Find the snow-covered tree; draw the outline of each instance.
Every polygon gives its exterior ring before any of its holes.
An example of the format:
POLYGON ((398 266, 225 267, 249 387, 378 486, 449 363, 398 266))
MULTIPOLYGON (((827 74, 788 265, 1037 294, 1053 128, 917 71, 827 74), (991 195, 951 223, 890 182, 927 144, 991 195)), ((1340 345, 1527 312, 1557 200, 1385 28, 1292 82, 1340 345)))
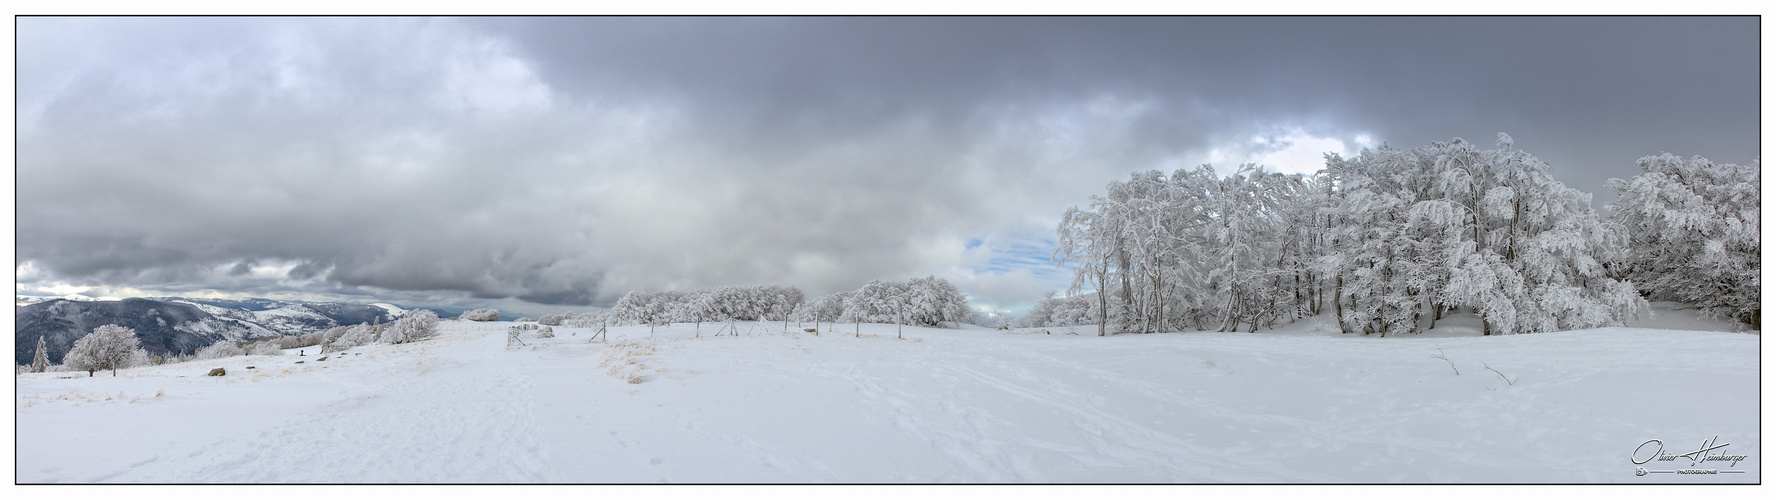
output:
MULTIPOLYGON (((1319 313, 1329 303, 1342 331, 1382 334, 1422 331, 1445 311, 1458 308, 1480 313, 1485 333, 1531 332, 1619 324, 1644 304, 1609 266, 1626 258, 1622 227, 1603 222, 1589 206, 1590 196, 1554 181, 1546 164, 1518 149, 1501 133, 1496 149, 1482 149, 1459 139, 1420 148, 1366 150, 1349 160, 1329 153, 1325 170, 1315 176, 1283 175, 1245 164, 1223 178, 1206 166, 1165 175, 1158 171, 1136 172, 1126 181, 1112 183, 1084 209, 1068 209, 1057 229, 1056 262, 1070 265, 1076 273, 1068 294, 1093 296, 1099 333, 1164 331, 1179 328, 1232 330, 1263 327, 1319 313)), ((1021 322, 1028 325, 1074 321, 1052 317, 1063 302, 1050 301, 1021 322)))
POLYGON ((1698 155, 1687 160, 1668 153, 1640 158, 1637 164, 1642 173, 1629 180, 1611 179, 1607 185, 1619 195, 1609 206, 1613 220, 1628 229, 1630 253, 1623 274, 1653 298, 1688 303, 1760 328, 1761 214, 1759 162, 1750 165, 1716 164, 1698 155))
POLYGON ((943 322, 958 323, 969 316, 969 308, 965 298, 958 289, 947 281, 933 276, 922 278, 914 278, 905 285, 904 292, 906 296, 903 300, 908 309, 905 320, 911 324, 926 326, 942 326, 943 322))
POLYGON ((588 313, 571 315, 563 321, 563 326, 578 328, 589 328, 605 326, 610 320, 610 316, 608 312, 601 313, 588 313))
POLYGON ((943 322, 958 322, 968 317, 969 309, 964 296, 952 285, 946 281, 935 277, 914 278, 906 282, 874 280, 855 291, 822 298, 811 307, 820 318, 848 320, 859 323, 863 322, 892 323, 899 325, 941 326, 943 322), (836 309, 837 317, 831 315, 836 309))
POLYGON ((45 336, 40 336, 39 340, 36 346, 32 364, 31 363, 29 372, 34 373, 43 373, 47 370, 49 365, 48 358, 48 350, 46 344, 45 336))
POLYGON ((439 318, 430 310, 419 309, 410 311, 401 318, 387 327, 380 335, 380 341, 389 344, 398 344, 421 341, 438 335, 437 325, 439 318))
POLYGON ((675 314, 681 307, 677 305, 682 301, 685 293, 674 291, 646 292, 637 291, 626 294, 613 308, 611 312, 612 317, 618 321, 655 326, 668 324, 675 319, 675 314))
POLYGON ((830 324, 840 321, 845 312, 845 303, 851 292, 838 292, 821 298, 812 302, 808 308, 808 313, 815 322, 817 331, 821 321, 828 322, 830 330, 830 324))
POLYGON ((63 364, 75 369, 88 371, 91 378, 96 370, 109 369, 115 378, 117 369, 131 366, 131 361, 146 357, 145 352, 138 357, 139 341, 135 338, 135 330, 113 324, 107 324, 99 327, 89 334, 77 340, 63 358, 63 364))
POLYGON ((500 317, 500 312, 496 309, 484 308, 482 309, 476 309, 463 312, 459 317, 464 320, 485 322, 494 321, 498 321, 500 317))
POLYGON ((559 314, 544 315, 536 321, 540 324, 550 326, 562 326, 565 321, 572 316, 572 313, 563 313, 559 314))
POLYGON ((1330 257, 1339 279, 1349 278, 1337 300, 1347 301, 1346 326, 1384 334, 1392 330, 1421 331, 1420 316, 1440 314, 1444 308, 1463 307, 1480 313, 1485 334, 1532 332, 1619 325, 1644 306, 1631 284, 1616 278, 1605 265, 1626 257, 1623 229, 1604 222, 1590 206, 1591 195, 1567 187, 1552 178, 1548 165, 1515 147, 1508 135, 1500 134, 1497 149, 1483 150, 1459 139, 1412 150, 1367 150, 1349 161, 1329 154, 1328 169, 1339 186, 1339 221, 1345 230, 1330 257))
POLYGON ((681 297, 680 301, 674 305, 674 315, 679 321, 694 323, 696 332, 700 336, 700 326, 702 322, 711 321, 718 321, 726 319, 716 301, 718 296, 714 292, 703 290, 688 293, 681 297))

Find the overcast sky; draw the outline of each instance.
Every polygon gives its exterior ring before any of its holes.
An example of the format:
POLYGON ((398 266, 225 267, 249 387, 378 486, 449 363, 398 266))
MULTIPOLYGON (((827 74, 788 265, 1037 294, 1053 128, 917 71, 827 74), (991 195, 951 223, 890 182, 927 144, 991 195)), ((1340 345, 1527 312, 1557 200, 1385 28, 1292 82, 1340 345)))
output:
POLYGON ((1758 156, 1759 29, 1757 18, 1209 18, 117 18, 17 19, 17 292, 22 295, 226 296, 496 307, 527 315, 607 306, 628 291, 773 283, 799 286, 812 297, 880 280, 933 275, 953 281, 977 306, 1021 310, 1071 278, 1047 261, 1059 215, 1133 171, 1256 162, 1287 173, 1317 170, 1322 152, 1353 153, 1367 146, 1414 147, 1461 137, 1489 147, 1499 131, 1553 166, 1556 179, 1608 201, 1605 178, 1633 176, 1637 157, 1665 152, 1745 165, 1758 156))

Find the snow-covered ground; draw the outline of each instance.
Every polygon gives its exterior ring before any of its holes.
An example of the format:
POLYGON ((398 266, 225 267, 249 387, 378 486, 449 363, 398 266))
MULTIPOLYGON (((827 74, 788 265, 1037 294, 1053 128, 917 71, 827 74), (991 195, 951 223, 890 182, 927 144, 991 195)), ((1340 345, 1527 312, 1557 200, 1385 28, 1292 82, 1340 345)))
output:
POLYGON ((1748 483, 1760 481, 1757 334, 1629 327, 1480 338, 1458 316, 1424 335, 1382 339, 1329 333, 1328 325, 1310 320, 1272 332, 1093 336, 1093 327, 1015 330, 906 328, 901 340, 890 325, 825 325, 818 336, 781 323, 738 323, 741 336, 712 336, 720 325, 612 328, 607 342, 588 343, 587 329, 557 328, 555 339, 524 338, 529 347, 506 347, 507 323, 443 322, 444 336, 418 344, 366 346, 327 356, 244 357, 123 370, 118 377, 66 373, 26 374, 18 379, 16 476, 19 483, 85 482, 591 482, 888 482, 1485 482, 1748 483), (1746 455, 1737 462, 1631 461, 1656 454, 1655 438, 1668 456, 1689 453, 1711 440, 1711 455, 1746 455), (1710 475, 1635 473, 1637 469, 1744 471, 1710 475), (203 376, 213 366, 228 369, 225 377, 203 376))

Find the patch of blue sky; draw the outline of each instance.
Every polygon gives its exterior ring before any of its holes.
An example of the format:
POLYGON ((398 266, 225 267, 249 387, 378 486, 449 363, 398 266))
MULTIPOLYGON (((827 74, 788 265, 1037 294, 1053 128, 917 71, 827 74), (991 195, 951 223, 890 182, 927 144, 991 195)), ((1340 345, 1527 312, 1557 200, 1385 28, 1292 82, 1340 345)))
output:
POLYGON ((983 262, 969 266, 970 271, 979 274, 1005 275, 1021 270, 1026 271, 1044 283, 1057 283, 1064 288, 1070 281, 1076 266, 1072 263, 1059 264, 1051 258, 1059 242, 1052 238, 1024 239, 1001 243, 996 242, 990 243, 982 239, 974 238, 968 240, 968 249, 972 250, 984 245, 990 256, 983 262))

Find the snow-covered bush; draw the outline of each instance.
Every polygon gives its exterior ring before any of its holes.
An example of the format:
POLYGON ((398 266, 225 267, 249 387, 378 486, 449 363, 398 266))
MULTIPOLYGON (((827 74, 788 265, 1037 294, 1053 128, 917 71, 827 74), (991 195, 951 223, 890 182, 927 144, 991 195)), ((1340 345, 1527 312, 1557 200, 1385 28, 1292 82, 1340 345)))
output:
POLYGON ((516 318, 515 322, 535 322, 536 320, 535 318, 527 317, 521 317, 517 319, 516 318))
POLYGON ((542 325, 555 326, 562 326, 566 320, 572 317, 572 313, 563 313, 559 314, 544 315, 536 321, 542 325))
POLYGON ((117 369, 131 367, 133 363, 147 356, 140 348, 133 329, 110 324, 98 327, 91 333, 77 340, 63 358, 63 363, 74 369, 88 371, 90 378, 96 370, 110 369, 115 377, 117 369))
POLYGON ((150 366, 156 364, 154 361, 155 357, 147 353, 146 349, 136 349, 131 352, 128 362, 121 366, 128 367, 150 366))
POLYGON ((218 341, 202 348, 194 353, 195 359, 203 360, 206 359, 218 359, 246 355, 246 351, 236 344, 232 342, 224 341, 218 341))
POLYGON ((322 344, 334 330, 339 329, 344 327, 336 327, 332 329, 300 335, 287 335, 274 340, 280 349, 290 349, 313 346, 322 344))
POLYGON ((322 344, 322 353, 334 352, 375 342, 378 334, 376 327, 366 323, 346 327, 340 327, 329 331, 328 336, 335 336, 322 344))
POLYGON ((1761 271, 1760 242, 1761 201, 1759 165, 1715 164, 1700 156, 1686 160, 1670 154, 1643 157, 1636 163, 1642 172, 1631 180, 1611 179, 1607 185, 1619 195, 1609 206, 1613 220, 1627 228, 1630 255, 1624 274, 1654 299, 1686 302, 1759 328, 1761 271))
POLYGON ((381 334, 380 340, 385 343, 392 344, 398 344, 419 341, 438 335, 437 324, 439 320, 435 313, 428 310, 421 309, 409 312, 400 319, 385 329, 381 334))
POLYGON ((548 326, 542 326, 538 332, 538 338, 551 338, 555 337, 552 327, 548 326))
POLYGON ((490 321, 499 321, 500 315, 498 309, 485 308, 471 310, 461 313, 460 318, 464 320, 485 322, 490 321))

